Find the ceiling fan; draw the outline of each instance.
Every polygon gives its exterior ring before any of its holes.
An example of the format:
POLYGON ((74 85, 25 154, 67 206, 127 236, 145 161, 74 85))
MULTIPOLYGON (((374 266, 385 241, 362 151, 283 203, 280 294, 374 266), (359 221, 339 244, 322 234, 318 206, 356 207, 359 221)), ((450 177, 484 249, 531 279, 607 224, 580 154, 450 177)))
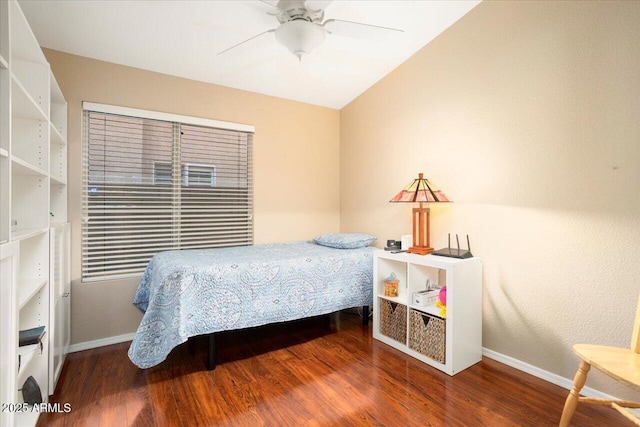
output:
POLYGON ((280 24, 277 28, 265 31, 226 49, 217 55, 223 54, 237 47, 268 33, 275 33, 275 38, 301 61, 303 56, 309 53, 324 41, 326 33, 334 35, 344 36, 373 41, 380 41, 386 38, 389 34, 403 32, 403 30, 337 19, 329 19, 324 21, 324 9, 330 4, 332 0, 259 0, 273 9, 267 13, 275 16, 280 24))

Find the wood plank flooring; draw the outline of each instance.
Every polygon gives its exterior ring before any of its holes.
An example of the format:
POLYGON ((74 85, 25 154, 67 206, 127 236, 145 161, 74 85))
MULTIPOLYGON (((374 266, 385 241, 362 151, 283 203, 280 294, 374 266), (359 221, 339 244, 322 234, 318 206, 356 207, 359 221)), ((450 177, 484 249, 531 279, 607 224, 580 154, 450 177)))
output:
MULTIPOLYGON (((218 365, 214 371, 206 371, 206 339, 197 338, 194 352, 187 343, 173 350, 166 361, 153 368, 142 370, 132 365, 127 355, 129 342, 70 354, 51 402, 71 403, 70 413, 42 413, 38 425, 46 426, 369 426, 556 426, 568 391, 487 358, 452 378, 371 338, 371 326, 364 328, 355 314, 341 313, 335 315, 221 334, 217 337, 218 365)), ((626 425, 626 420, 612 409, 581 404, 572 420, 575 426, 599 426, 626 425)))

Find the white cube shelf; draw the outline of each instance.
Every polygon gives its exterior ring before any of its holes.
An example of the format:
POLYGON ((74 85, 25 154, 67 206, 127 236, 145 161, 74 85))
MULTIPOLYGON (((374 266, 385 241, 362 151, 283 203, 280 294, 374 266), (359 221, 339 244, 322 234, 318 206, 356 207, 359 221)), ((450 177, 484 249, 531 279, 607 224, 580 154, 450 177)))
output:
POLYGON ((374 254, 374 338, 387 344, 450 375, 454 375, 480 361, 482 356, 482 267, 480 258, 458 259, 429 255, 424 256, 404 253, 395 254, 380 250, 374 254), (445 317, 434 302, 428 305, 416 305, 413 300, 413 293, 427 289, 427 282, 430 286, 447 287, 446 312, 445 317), (398 281, 398 296, 389 296, 384 293, 384 281, 393 273, 398 281))

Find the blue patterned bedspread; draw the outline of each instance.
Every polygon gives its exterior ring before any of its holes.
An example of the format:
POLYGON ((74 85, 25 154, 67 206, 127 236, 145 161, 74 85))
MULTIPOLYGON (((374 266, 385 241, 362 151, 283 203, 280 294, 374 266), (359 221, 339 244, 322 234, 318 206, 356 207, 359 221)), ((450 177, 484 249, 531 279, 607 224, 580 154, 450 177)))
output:
POLYGON ((172 349, 192 336, 227 330, 233 330, 320 315, 352 307, 371 305, 373 301, 372 272, 374 247, 355 249, 335 249, 308 242, 295 242, 217 249, 170 251, 156 254, 149 263, 132 302, 145 313, 128 353, 133 363, 141 368, 149 368, 165 360, 172 349))

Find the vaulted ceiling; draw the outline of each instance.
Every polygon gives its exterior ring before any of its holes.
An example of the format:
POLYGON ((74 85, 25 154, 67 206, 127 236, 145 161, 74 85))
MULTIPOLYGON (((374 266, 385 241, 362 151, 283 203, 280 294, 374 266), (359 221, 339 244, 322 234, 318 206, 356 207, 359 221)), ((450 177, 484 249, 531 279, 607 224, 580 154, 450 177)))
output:
POLYGON ((275 16, 269 14, 275 7, 260 1, 238 1, 80 0, 21 0, 20 4, 40 44, 45 47, 73 54, 162 73, 338 109, 343 107, 436 37, 480 2, 477 1, 332 1, 325 9, 325 19, 340 19, 399 29, 404 32, 394 32, 383 41, 375 42, 328 33, 325 41, 300 61, 276 41, 273 33, 264 34, 221 55, 221 51, 279 25, 275 16))

